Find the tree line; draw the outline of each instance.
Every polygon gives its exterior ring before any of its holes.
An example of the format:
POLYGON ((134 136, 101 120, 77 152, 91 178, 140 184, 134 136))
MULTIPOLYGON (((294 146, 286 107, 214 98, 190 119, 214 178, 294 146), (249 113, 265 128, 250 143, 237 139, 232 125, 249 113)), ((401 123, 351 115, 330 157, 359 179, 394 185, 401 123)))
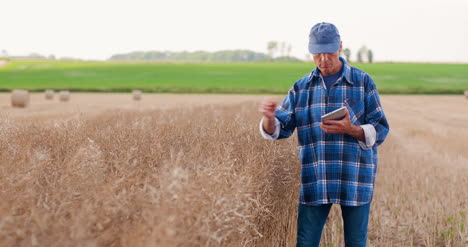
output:
MULTIPOLYGON (((107 60, 112 61, 150 61, 173 62, 181 61, 182 62, 302 62, 298 58, 291 56, 292 46, 285 42, 269 41, 266 48, 268 54, 260 52, 256 52, 249 50, 225 50, 213 52, 199 51, 192 52, 184 51, 180 52, 162 51, 138 51, 127 53, 113 55, 107 60)), ((57 60, 54 55, 46 56, 36 53, 32 53, 27 56, 10 56, 6 50, 0 51, 0 58, 7 60, 25 59, 42 60, 57 60)), ((373 51, 365 46, 361 46, 356 53, 356 62, 362 63, 365 62, 372 63, 374 59, 373 51)), ((344 56, 348 62, 351 62, 351 57, 352 53, 349 48, 345 48, 339 55, 344 56)), ((58 60, 80 60, 80 59, 64 57, 58 60)), ((306 54, 306 60, 310 60, 310 54, 306 54)))
POLYGON ((113 61, 161 61, 169 62, 173 61, 194 62, 265 62, 269 61, 278 62, 297 62, 301 60, 293 57, 278 57, 274 58, 270 55, 264 53, 247 50, 223 50, 221 51, 212 52, 200 51, 191 52, 185 51, 180 52, 162 51, 137 51, 128 53, 112 55, 108 60, 113 61))

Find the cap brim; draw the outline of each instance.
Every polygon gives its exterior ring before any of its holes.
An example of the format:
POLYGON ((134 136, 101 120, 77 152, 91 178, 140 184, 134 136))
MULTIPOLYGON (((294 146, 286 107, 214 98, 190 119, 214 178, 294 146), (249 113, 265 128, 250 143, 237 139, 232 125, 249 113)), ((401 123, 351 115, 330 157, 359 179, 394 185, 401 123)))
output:
POLYGON ((340 42, 336 42, 338 43, 322 44, 317 44, 309 43, 309 52, 312 54, 331 53, 334 53, 338 51, 340 46, 340 42))

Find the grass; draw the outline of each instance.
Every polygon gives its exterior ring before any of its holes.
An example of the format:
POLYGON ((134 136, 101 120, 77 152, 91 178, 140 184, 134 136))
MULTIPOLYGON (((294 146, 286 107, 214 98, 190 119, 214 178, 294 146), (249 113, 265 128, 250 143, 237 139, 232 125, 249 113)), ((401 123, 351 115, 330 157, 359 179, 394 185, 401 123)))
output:
MULTIPOLYGON (((314 68, 314 63, 142 63, 86 62, 41 61, 16 61, 8 64, 0 69, 0 91, 9 91, 13 89, 28 89, 32 91, 42 91, 46 89, 66 89, 74 91, 91 92, 129 92, 134 89, 140 89, 146 92, 175 93, 221 93, 264 94, 285 94, 292 84, 314 68)), ((377 64, 351 64, 368 72, 373 78, 381 93, 443 94, 458 94, 468 89, 468 64, 422 64, 400 63, 379 63, 377 64)))

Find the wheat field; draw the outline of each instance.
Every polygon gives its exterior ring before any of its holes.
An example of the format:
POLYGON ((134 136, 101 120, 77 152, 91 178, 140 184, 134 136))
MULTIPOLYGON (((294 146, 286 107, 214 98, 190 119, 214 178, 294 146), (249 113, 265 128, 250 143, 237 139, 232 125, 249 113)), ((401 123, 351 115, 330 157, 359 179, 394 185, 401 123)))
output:
MULTIPOLYGON (((262 139, 258 132, 258 104, 264 96, 206 95, 144 95, 141 101, 133 102, 128 94, 72 94, 70 102, 46 101, 42 94, 33 94, 29 108, 19 109, 9 107, 9 95, 0 93, 0 246, 277 246, 294 246, 300 170, 295 138, 275 142, 262 139)), ((462 96, 398 96, 384 95, 381 100, 392 130, 379 151, 379 165, 369 227, 368 246, 468 246, 467 214, 468 203, 468 101, 462 96)), ((334 205, 323 233, 321 246, 343 246, 342 224, 339 208, 334 205)))

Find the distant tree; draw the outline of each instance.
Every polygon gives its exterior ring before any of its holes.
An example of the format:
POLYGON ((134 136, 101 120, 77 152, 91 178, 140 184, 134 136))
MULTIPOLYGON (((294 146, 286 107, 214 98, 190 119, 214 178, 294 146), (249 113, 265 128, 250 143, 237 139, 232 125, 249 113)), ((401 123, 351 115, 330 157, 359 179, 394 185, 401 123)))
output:
POLYGON ((286 48, 286 42, 284 41, 280 43, 280 56, 285 56, 286 48))
POLYGON ((287 56, 289 57, 291 53, 292 49, 292 47, 290 43, 287 47, 287 56))
POLYGON ((351 50, 349 48, 345 48, 343 51, 343 53, 346 59, 346 61, 350 62, 351 50))
POLYGON ((50 60, 56 60, 56 57, 53 55, 51 55, 47 58, 50 60))
POLYGON ((1 57, 6 58, 8 58, 8 52, 6 50, 2 50, 1 57))
POLYGON ((366 46, 362 46, 358 51, 357 55, 357 59, 359 63, 360 63, 364 62, 363 57, 364 56, 367 54, 367 50, 366 46))
POLYGON ((269 43, 268 41, 267 48, 268 52, 271 58, 273 58, 274 54, 276 51, 278 47, 278 42, 274 41, 270 41, 269 43))
POLYGON ((367 52, 367 54, 368 62, 371 63, 373 62, 373 54, 372 50, 369 49, 367 52))

